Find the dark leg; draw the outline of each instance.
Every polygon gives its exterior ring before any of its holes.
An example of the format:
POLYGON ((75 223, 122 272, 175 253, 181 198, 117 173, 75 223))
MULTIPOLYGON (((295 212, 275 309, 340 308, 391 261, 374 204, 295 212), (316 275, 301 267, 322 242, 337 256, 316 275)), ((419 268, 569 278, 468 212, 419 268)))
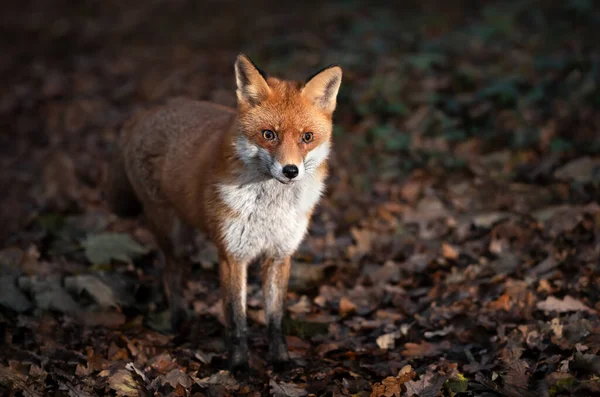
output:
POLYGON ((187 324, 188 320, 187 310, 182 295, 184 275, 188 269, 184 265, 184 261, 187 245, 187 239, 185 233, 187 230, 173 214, 172 215, 170 209, 160 209, 152 210, 153 218, 148 220, 161 249, 161 260, 163 267, 163 285, 169 304, 171 315, 171 323, 173 332, 178 333, 183 333, 184 329, 187 324))
POLYGON ((171 325, 174 333, 182 333, 187 323, 188 319, 187 310, 184 303, 182 295, 183 282, 183 271, 181 262, 176 261, 170 254, 165 260, 164 274, 163 283, 169 304, 171 315, 171 325))
POLYGON ((265 302, 266 319, 268 328, 269 346, 269 357, 272 362, 277 365, 289 361, 289 355, 286 340, 282 330, 282 322, 290 272, 290 258, 288 257, 282 260, 267 259, 263 264, 262 271, 262 285, 265 302))
POLYGON ((246 370, 248 366, 247 325, 246 318, 247 264, 238 262, 222 255, 220 262, 220 280, 223 304, 227 326, 227 333, 229 356, 229 365, 232 370, 246 370))

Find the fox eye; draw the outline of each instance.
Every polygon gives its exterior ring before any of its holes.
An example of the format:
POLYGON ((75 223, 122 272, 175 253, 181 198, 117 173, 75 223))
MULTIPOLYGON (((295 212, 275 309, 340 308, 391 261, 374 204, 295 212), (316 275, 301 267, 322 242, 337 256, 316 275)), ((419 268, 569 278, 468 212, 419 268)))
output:
POLYGON ((263 130, 262 133, 263 138, 270 141, 271 140, 275 139, 276 136, 274 132, 270 130, 263 130))
POLYGON ((304 142, 311 142, 313 140, 314 136, 312 132, 305 132, 302 138, 304 142))

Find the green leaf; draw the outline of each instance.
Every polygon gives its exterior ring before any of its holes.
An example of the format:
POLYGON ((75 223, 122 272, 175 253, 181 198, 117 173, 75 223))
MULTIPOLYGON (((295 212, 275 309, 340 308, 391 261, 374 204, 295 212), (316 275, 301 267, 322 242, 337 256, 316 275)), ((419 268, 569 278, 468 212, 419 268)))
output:
POLYGON ((453 397, 458 393, 466 392, 468 387, 468 381, 463 374, 458 373, 456 376, 451 379, 448 379, 445 384, 450 396, 453 397))
POLYGON ((90 236, 82 242, 87 257, 93 264, 97 265, 109 263, 113 259, 129 263, 136 257, 147 253, 149 249, 134 241, 128 234, 118 233, 104 233, 90 236))

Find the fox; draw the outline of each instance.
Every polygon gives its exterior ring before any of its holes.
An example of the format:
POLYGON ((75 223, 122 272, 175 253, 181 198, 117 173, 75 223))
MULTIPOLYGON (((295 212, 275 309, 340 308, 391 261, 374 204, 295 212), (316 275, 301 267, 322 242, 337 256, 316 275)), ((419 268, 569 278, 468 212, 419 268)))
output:
POLYGON ((275 365, 286 365, 290 359, 282 324, 290 274, 291 258, 305 237, 312 214, 324 191, 332 140, 333 116, 342 79, 342 68, 337 65, 328 66, 302 82, 269 76, 255 65, 249 57, 240 53, 234 62, 237 108, 232 108, 205 101, 177 98, 133 116, 122 126, 118 149, 109 172, 107 198, 110 208, 119 216, 143 216, 157 242, 164 268, 163 285, 168 301, 173 330, 179 330, 189 319, 181 292, 188 269, 183 262, 190 237, 197 230, 204 232, 218 248, 220 292, 224 311, 229 368, 236 371, 249 369, 246 314, 247 270, 251 262, 260 261, 268 344, 268 359, 275 365))

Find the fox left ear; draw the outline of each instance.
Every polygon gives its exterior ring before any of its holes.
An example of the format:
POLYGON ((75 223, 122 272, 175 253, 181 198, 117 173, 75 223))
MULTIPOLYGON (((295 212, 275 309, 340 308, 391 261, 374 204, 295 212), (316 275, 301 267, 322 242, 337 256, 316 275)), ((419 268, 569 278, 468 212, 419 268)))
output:
POLYGON ((335 110, 336 104, 336 98, 341 84, 342 76, 342 70, 339 66, 333 65, 320 71, 310 78, 302 89, 302 94, 316 105, 325 111, 331 113, 335 110))
POLYGON ((243 54, 239 54, 235 63, 235 75, 236 77, 238 104, 248 104, 253 106, 258 104, 267 98, 271 91, 266 80, 266 74, 259 69, 250 59, 250 58, 243 54))

